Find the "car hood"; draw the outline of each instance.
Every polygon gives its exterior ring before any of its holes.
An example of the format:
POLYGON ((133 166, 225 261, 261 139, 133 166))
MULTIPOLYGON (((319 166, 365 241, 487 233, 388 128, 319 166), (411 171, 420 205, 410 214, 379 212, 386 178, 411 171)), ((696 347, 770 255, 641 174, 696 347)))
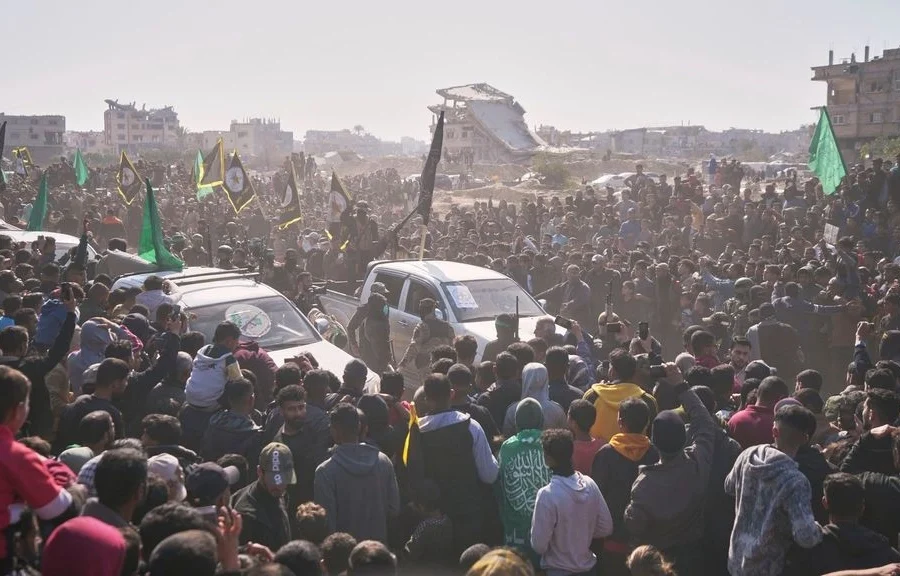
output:
MULTIPOLYGON (((475 337, 478 342, 479 359, 484 350, 485 344, 497 338, 495 324, 493 320, 482 321, 459 323, 454 326, 454 329, 457 334, 470 334, 475 337)), ((548 317, 553 318, 550 316, 534 316, 534 317, 519 318, 519 336, 521 341, 526 341, 534 337, 534 331, 538 321, 542 318, 548 317)), ((561 334, 565 334, 565 330, 557 325, 557 333, 561 334)))
MULTIPOLYGON (((272 351, 267 351, 269 355, 278 366, 283 365, 286 359, 295 357, 302 352, 309 352, 316 359, 321 369, 329 370, 340 378, 343 374, 344 368, 348 362, 354 359, 349 353, 323 340, 315 343, 272 351)), ((380 377, 369 369, 367 376, 365 388, 366 393, 378 393, 380 389, 380 377)))

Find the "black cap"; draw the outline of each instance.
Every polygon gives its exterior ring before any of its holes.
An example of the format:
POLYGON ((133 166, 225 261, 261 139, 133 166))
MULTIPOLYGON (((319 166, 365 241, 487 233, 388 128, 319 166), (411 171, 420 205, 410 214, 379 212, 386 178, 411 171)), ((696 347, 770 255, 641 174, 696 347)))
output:
POLYGON ((213 505, 218 497, 230 486, 238 482, 240 475, 239 470, 233 466, 224 468, 212 462, 205 462, 196 466, 190 471, 185 480, 185 484, 188 494, 188 501, 194 506, 206 506, 213 505))

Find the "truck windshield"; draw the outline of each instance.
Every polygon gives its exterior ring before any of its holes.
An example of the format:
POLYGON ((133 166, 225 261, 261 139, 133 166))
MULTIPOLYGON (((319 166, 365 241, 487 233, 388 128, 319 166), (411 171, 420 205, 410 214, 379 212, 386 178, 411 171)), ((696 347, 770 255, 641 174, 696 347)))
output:
POLYGON ((514 281, 508 278, 443 283, 441 286, 457 320, 461 322, 492 320, 502 313, 516 313, 516 297, 518 297, 519 317, 528 317, 544 315, 545 313, 535 301, 514 281))
POLYGON ((319 337, 315 330, 287 300, 277 295, 260 299, 231 302, 189 308, 189 312, 197 317, 190 321, 190 329, 205 334, 207 343, 211 343, 217 324, 226 320, 233 322, 241 328, 242 334, 241 341, 256 341, 264 350, 276 350, 310 344, 318 341, 319 337))

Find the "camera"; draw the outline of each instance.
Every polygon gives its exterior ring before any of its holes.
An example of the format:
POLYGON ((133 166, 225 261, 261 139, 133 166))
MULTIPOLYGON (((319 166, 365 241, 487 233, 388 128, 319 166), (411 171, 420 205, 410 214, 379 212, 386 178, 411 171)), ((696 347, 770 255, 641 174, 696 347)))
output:
POLYGON ((314 286, 309 289, 309 292, 316 295, 322 295, 327 294, 327 287, 326 285, 322 285, 320 286, 314 286))
POLYGON ((651 365, 649 370, 649 374, 651 378, 656 379, 666 378, 666 373, 664 365, 651 365))
POLYGON ((573 320, 560 316, 556 316, 554 320, 555 324, 568 330, 573 326, 573 320))
POLYGON ((612 322, 606 324, 606 329, 607 333, 611 334, 620 333, 622 330, 622 324, 619 322, 612 322))

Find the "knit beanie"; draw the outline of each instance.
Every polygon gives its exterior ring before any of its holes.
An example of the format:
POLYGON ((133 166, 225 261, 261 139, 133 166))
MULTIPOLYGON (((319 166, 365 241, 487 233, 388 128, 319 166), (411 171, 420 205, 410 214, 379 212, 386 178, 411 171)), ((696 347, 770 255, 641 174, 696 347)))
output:
POLYGON ((544 420, 542 407, 538 401, 532 398, 525 398, 518 403, 515 412, 515 423, 518 431, 529 429, 542 430, 544 420))
POLYGON ((674 410, 666 410, 659 413, 655 418, 653 424, 651 440, 653 444, 661 453, 668 454, 674 454, 682 450, 686 442, 686 434, 683 420, 674 410))

